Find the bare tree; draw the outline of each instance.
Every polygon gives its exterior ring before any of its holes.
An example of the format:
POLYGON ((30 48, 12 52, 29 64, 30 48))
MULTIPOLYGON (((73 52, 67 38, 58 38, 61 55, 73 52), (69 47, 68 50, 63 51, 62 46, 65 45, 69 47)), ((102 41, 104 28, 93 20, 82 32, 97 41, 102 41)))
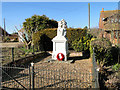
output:
MULTIPOLYGON (((29 39, 29 41, 25 35, 25 31, 24 30, 23 34, 20 35, 19 36, 27 47, 27 49, 31 49, 30 48, 32 42, 32 39, 29 39)), ((19 35, 19 32, 19 31, 16 26, 15 27, 18 32, 19 35)))
POLYGON ((92 29, 91 27, 90 34, 97 38, 99 38, 100 32, 99 28, 97 27, 93 27, 92 29))

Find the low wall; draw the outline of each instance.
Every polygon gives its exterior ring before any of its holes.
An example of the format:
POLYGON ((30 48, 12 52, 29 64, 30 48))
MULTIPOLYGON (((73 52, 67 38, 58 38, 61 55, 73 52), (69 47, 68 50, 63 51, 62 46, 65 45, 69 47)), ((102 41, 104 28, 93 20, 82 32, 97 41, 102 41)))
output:
MULTIPOLYGON (((27 66, 32 62, 36 62, 36 59, 41 59, 39 61, 43 58, 47 57, 49 54, 47 52, 43 52, 41 53, 40 53, 33 55, 28 56, 20 59, 16 60, 13 62, 8 63, 7 66, 15 65, 16 66, 27 66)), ((6 66, 6 65, 5 64, 5 66, 6 66)))
POLYGON ((70 56, 83 56, 82 52, 70 52, 70 56))

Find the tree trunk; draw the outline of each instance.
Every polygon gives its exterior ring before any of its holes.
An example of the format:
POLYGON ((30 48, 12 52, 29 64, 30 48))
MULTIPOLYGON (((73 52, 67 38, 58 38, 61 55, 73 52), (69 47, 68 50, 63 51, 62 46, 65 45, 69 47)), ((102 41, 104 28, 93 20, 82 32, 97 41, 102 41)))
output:
POLYGON ((27 50, 30 49, 31 45, 30 43, 28 46, 27 44, 27 50))

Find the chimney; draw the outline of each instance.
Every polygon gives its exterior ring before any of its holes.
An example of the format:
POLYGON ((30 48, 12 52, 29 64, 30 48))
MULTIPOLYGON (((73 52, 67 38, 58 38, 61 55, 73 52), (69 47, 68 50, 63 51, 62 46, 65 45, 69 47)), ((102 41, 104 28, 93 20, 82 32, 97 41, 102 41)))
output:
POLYGON ((104 12, 104 8, 102 8, 102 12, 104 12))

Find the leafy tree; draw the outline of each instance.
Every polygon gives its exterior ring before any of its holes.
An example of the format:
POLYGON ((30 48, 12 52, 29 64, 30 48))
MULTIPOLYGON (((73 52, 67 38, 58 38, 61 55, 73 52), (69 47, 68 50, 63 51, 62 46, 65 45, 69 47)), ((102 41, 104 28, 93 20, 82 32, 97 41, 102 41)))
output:
POLYGON ((30 18, 25 19, 25 22, 23 22, 23 26, 24 28, 28 33, 28 34, 32 32, 33 31, 34 32, 39 31, 46 28, 57 28, 57 21, 53 20, 54 19, 51 20, 47 17, 45 15, 39 16, 40 15, 35 15, 30 18))
POLYGON ((38 15, 34 15, 30 18, 25 19, 25 22, 23 22, 23 26, 25 33, 26 37, 27 35, 27 41, 26 39, 27 44, 25 44, 30 46, 32 42, 32 45, 33 43, 33 41, 32 41, 33 37, 33 33, 47 28, 57 28, 58 24, 57 25, 57 21, 56 21, 52 19, 52 20, 47 17, 44 15, 40 16, 38 15))
POLYGON ((89 28, 86 26, 82 29, 87 30, 89 28))

